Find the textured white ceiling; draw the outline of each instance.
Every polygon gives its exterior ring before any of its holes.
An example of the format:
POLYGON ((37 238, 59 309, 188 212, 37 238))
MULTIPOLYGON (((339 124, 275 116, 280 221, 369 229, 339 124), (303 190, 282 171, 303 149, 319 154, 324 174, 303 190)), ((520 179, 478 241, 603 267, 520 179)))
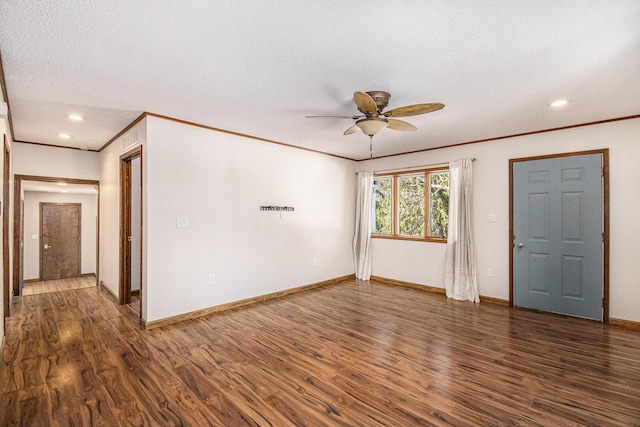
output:
POLYGON ((100 0, 32 2, 21 0, 3 0, 0 4, 0 45, 16 140, 97 149, 145 111, 356 159, 369 158, 369 138, 360 133, 343 137, 342 132, 353 124, 351 120, 305 119, 310 114, 357 114, 351 99, 354 91, 385 90, 392 94, 389 108, 424 102, 441 102, 447 105, 442 111, 405 119, 419 128, 414 134, 386 130, 374 138, 374 156, 379 156, 488 138, 640 114, 640 0, 539 0, 369 1, 365 2, 321 1, 100 0), (564 108, 552 109, 547 105, 556 98, 568 98, 571 102, 564 108), (68 113, 79 113, 88 119, 80 124, 67 120, 68 113), (74 135, 70 142, 57 137, 62 132, 74 135))

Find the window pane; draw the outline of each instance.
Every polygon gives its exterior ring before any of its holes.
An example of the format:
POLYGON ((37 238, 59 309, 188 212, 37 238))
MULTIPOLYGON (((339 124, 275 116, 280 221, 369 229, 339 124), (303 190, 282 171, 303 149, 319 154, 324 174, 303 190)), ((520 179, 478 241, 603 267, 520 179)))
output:
POLYGON ((373 199, 373 207, 372 232, 379 234, 392 234, 393 214, 393 194, 392 177, 383 177, 379 178, 374 178, 373 185, 374 196, 373 199))
POLYGON ((398 176, 399 204, 399 234, 407 236, 424 236, 425 229, 424 208, 424 174, 409 176, 398 176))
POLYGON ((445 172, 435 173, 430 174, 430 236, 446 238, 448 229, 448 217, 449 195, 449 171, 445 172))

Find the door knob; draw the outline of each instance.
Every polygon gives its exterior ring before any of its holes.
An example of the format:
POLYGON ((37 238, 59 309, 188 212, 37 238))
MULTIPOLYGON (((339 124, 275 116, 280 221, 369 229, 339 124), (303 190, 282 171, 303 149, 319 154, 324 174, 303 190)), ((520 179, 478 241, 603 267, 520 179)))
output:
POLYGON ((524 243, 521 242, 516 245, 517 248, 521 248, 524 247, 524 243))
POLYGON ((51 248, 51 245, 45 244, 44 243, 44 248, 45 250, 51 248))

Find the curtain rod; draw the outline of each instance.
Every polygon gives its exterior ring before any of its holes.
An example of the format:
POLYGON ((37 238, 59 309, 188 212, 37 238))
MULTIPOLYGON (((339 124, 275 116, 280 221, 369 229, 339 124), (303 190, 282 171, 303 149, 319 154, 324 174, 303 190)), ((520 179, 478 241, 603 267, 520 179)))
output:
MULTIPOLYGON (((446 163, 439 163, 423 165, 413 166, 410 167, 393 169, 385 170, 374 171, 375 175, 376 174, 391 172, 398 172, 405 171, 409 172, 413 170, 420 170, 426 168, 441 167, 448 166, 448 162, 446 163)), ((475 162, 477 158, 472 158, 471 160, 475 162)))

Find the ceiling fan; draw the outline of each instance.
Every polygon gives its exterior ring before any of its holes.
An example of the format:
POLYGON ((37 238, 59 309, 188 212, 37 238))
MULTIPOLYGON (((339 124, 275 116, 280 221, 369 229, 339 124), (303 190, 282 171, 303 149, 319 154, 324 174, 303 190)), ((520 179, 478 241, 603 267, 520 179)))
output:
POLYGON ((348 116, 305 116, 308 118, 344 118, 356 120, 356 123, 345 131, 344 135, 352 134, 360 130, 370 137, 370 151, 372 155, 372 137, 377 134, 385 128, 406 132, 416 131, 418 129, 411 124, 402 120, 395 119, 390 117, 406 117, 424 114, 436 111, 444 108, 444 104, 438 103, 429 103, 410 105, 384 111, 388 104, 390 97, 389 93, 382 91, 370 91, 368 92, 355 92, 353 99, 358 109, 363 114, 348 116))
POLYGON ((367 92, 355 92, 353 95, 353 101, 358 109, 363 114, 350 116, 306 116, 307 118, 348 119, 356 120, 356 124, 352 126, 343 133, 347 136, 360 130, 365 134, 369 136, 369 151, 373 159, 373 136, 378 134, 382 129, 387 128, 404 132, 414 132, 417 130, 415 126, 405 121, 391 118, 389 117, 402 117, 417 116, 421 114, 425 114, 440 110, 444 108, 444 104, 437 103, 407 105, 403 107, 394 108, 394 110, 384 111, 388 104, 391 97, 390 93, 379 90, 367 92))

